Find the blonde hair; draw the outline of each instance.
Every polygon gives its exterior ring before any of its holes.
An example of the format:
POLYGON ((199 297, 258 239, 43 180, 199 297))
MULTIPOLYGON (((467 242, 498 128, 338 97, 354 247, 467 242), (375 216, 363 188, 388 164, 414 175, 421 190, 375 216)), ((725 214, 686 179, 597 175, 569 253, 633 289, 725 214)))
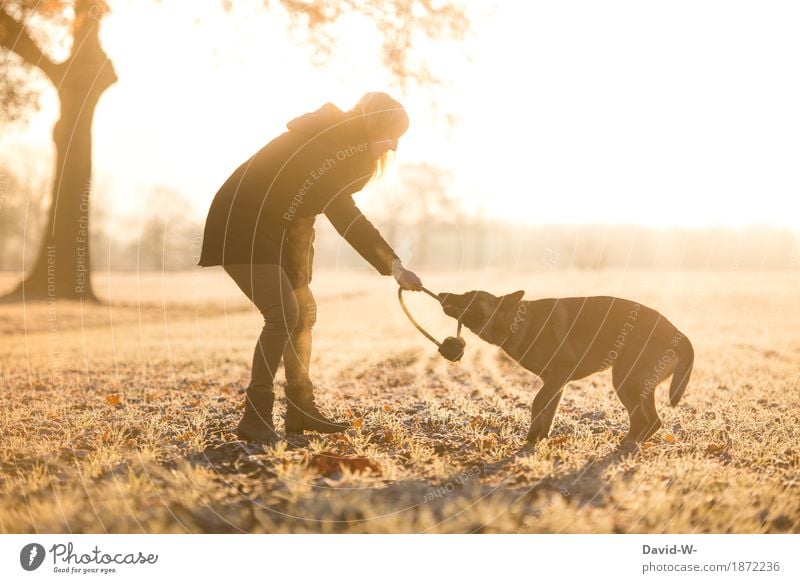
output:
MULTIPOLYGON (((406 111, 400 103, 384 92, 369 92, 364 94, 352 111, 357 113, 362 117, 369 138, 398 138, 405 133, 409 125, 409 119, 406 111)), ((375 160, 372 179, 376 179, 383 175, 392 155, 391 149, 387 151, 375 160)))

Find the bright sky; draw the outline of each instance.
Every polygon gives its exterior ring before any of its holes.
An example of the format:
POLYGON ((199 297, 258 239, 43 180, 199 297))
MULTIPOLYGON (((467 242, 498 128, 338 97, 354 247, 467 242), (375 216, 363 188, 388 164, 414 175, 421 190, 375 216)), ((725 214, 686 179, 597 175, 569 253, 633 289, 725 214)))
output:
MULTIPOLYGON (((800 6, 797 2, 721 1, 586 1, 544 2, 503 0, 494 11, 486 4, 476 16, 472 63, 465 62, 459 46, 429 57, 453 82, 444 103, 460 120, 452 132, 428 107, 426 96, 397 95, 410 111, 411 127, 400 143, 397 163, 427 160, 453 172, 452 194, 483 215, 532 223, 633 223, 660 226, 772 224, 800 229, 800 34, 800 6)), ((221 16, 214 3, 111 1, 113 12, 104 22, 101 39, 121 79, 101 99, 95 120, 94 178, 116 213, 139 215, 153 186, 173 187, 191 201, 193 214, 202 219, 217 188, 235 167, 282 130, 287 120, 330 100, 346 110, 366 91, 386 89, 387 77, 379 65, 376 34, 352 22, 337 57, 322 69, 308 65, 308 51, 287 42, 284 23, 257 9, 261 0, 237 0, 235 16, 221 16)), ((21 143, 49 147, 56 106, 51 95, 25 135, 9 134, 0 139, 4 157, 21 143)), ((379 191, 363 200, 366 213, 380 205, 379 191)))

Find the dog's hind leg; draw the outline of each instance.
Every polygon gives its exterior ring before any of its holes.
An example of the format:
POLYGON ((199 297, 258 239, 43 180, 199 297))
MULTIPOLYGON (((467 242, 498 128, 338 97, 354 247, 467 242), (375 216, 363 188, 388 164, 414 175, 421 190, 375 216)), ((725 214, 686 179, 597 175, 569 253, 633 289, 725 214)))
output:
POLYGON ((565 382, 561 380, 545 379, 544 384, 535 397, 532 404, 532 416, 531 425, 527 437, 529 443, 534 444, 548 436, 559 404, 563 393, 563 389, 565 382))
POLYGON ((647 418, 642 406, 640 384, 637 382, 626 381, 618 386, 615 385, 616 391, 627 411, 629 416, 629 430, 622 443, 631 442, 639 442, 647 424, 647 418))
POLYGON ((661 420, 658 415, 655 407, 654 394, 651 390, 647 395, 641 388, 642 384, 638 382, 627 381, 616 388, 619 396, 629 415, 630 423, 630 430, 622 442, 633 442, 642 443, 652 436, 662 425, 661 420))
POLYGON ((643 429, 639 438, 639 442, 644 442, 652 436, 661 428, 663 424, 656 409, 655 402, 655 392, 652 389, 641 396, 641 405, 645 415, 646 421, 643 429))

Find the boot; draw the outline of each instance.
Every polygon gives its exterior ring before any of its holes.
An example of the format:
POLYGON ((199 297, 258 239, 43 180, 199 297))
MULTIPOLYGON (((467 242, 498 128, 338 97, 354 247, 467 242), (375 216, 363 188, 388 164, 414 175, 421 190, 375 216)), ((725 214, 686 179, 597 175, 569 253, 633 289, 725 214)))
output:
POLYGON ((254 441, 266 445, 274 445, 279 440, 274 428, 272 418, 274 399, 273 390, 262 387, 251 387, 247 389, 244 414, 237 427, 236 434, 241 440, 254 441))
POLYGON ((332 421, 323 415, 316 406, 313 393, 313 384, 309 383, 298 386, 287 386, 286 390, 287 400, 287 409, 285 421, 286 434, 301 434, 305 431, 315 431, 321 433, 334 433, 343 431, 350 427, 350 423, 332 421))

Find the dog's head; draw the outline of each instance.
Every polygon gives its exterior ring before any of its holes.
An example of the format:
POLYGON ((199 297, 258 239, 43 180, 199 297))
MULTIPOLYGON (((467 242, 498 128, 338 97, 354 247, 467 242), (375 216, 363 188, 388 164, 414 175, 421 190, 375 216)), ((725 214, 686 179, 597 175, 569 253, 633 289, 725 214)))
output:
POLYGON ((501 322, 506 323, 509 308, 516 309, 525 292, 521 290, 499 297, 484 291, 477 290, 461 294, 445 293, 438 294, 438 298, 446 314, 458 320, 474 332, 480 335, 491 331, 495 322, 501 322))

